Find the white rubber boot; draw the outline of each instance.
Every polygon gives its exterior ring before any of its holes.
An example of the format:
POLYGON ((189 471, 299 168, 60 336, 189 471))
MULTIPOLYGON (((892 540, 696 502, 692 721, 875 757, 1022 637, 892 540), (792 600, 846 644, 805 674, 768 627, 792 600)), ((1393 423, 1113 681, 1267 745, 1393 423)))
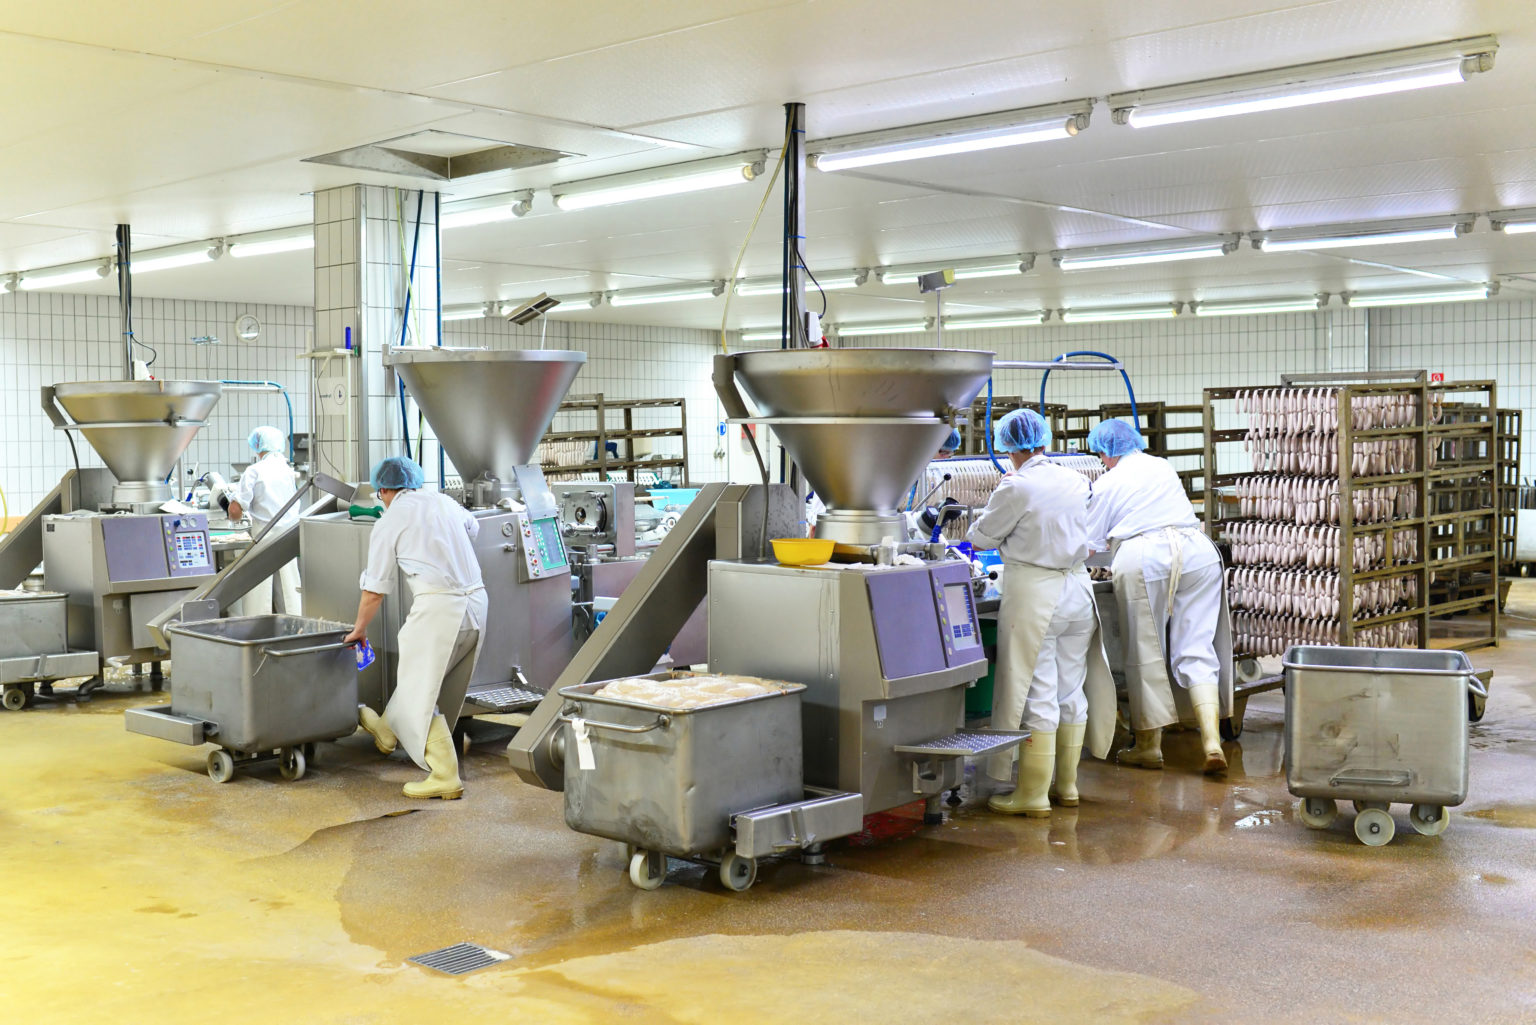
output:
POLYGON ((1162 728, 1147 730, 1134 730, 1134 747, 1119 750, 1117 757, 1118 764, 1157 770, 1163 768, 1163 758, 1161 750, 1162 728))
POLYGON ((425 747, 425 757, 431 774, 422 781, 404 784, 403 790, 404 796, 424 799, 437 798, 448 800, 459 799, 463 794, 463 785, 459 775, 457 755, 453 739, 444 717, 440 714, 433 717, 425 747))
POLYGON ((1195 710, 1204 753, 1204 773, 1224 773, 1229 766, 1222 748, 1218 723, 1219 713, 1219 696, 1216 684, 1201 684, 1189 687, 1191 702, 1195 710))
POLYGON ((1056 740, 1055 779, 1050 794, 1051 799, 1063 807, 1077 807, 1079 803, 1079 794, 1077 783, 1078 768, 1086 730, 1086 723, 1074 724, 1061 724, 1058 728, 1056 740))
POLYGON ((361 728, 373 737, 376 748, 381 754, 388 755, 394 752, 398 745, 397 737, 382 716, 365 705, 359 705, 359 723, 361 728))
POLYGON ((1056 732, 1034 731, 1021 745, 1019 763, 1019 779, 1017 787, 1012 793, 990 797, 987 805, 994 811, 1005 814, 1020 814, 1034 818, 1050 817, 1050 805, 1048 793, 1055 764, 1056 746, 1056 732))

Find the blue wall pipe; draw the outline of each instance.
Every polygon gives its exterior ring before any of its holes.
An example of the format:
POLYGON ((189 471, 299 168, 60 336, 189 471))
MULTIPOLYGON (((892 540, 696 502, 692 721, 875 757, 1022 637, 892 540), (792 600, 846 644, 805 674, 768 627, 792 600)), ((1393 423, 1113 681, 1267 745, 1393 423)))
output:
POLYGON ((294 414, 291 399, 285 388, 279 383, 267 380, 239 380, 227 379, 218 382, 222 385, 266 388, 277 390, 282 396, 287 407, 288 421, 288 432, 287 432, 290 462, 296 454, 294 443, 294 414))
MULTIPOLYGON (((418 198, 406 295, 402 319, 400 346, 404 347, 407 334, 419 242, 419 236, 424 190, 418 190, 418 198)), ((402 378, 397 373, 397 379, 405 456, 409 459, 412 455, 409 431, 406 395, 406 389, 402 378)))

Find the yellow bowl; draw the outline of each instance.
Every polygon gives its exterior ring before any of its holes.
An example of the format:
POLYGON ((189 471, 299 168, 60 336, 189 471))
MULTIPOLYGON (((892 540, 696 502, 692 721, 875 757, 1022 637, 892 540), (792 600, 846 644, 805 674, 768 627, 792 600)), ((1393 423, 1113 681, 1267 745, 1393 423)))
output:
POLYGON ((835 543, 829 539, 785 538, 787 539, 773 539, 771 542, 776 560, 783 565, 814 565, 826 563, 831 559, 835 543))

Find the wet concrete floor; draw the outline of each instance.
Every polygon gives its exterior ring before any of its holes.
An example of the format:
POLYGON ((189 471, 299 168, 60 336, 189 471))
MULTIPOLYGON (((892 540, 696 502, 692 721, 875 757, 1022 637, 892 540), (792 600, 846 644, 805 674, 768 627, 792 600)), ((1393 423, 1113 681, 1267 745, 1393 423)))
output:
POLYGON ((668 885, 647 894, 629 885, 621 847, 566 829, 559 795, 520 785, 493 744, 467 758, 464 801, 421 804, 399 794, 414 767, 378 757, 359 738, 325 746, 307 778, 288 783, 270 765, 217 786, 203 772, 204 751, 125 733, 121 711, 164 697, 115 687, 87 703, 0 713, 0 964, 0 1020, 34 1023, 168 1023, 221 1021, 642 1023, 924 1021, 1036 1023, 1536 1022, 1536 582, 1518 582, 1512 597, 1506 645, 1473 658, 1496 673, 1487 719, 1472 732, 1471 795, 1439 838, 1418 837, 1397 807, 1398 839, 1372 850, 1354 840, 1347 811, 1329 831, 1309 831, 1297 820, 1281 774, 1281 696, 1253 700, 1225 782, 1197 775, 1193 735, 1169 736, 1170 767, 1161 773, 1084 762, 1082 807, 1042 821, 998 818, 972 797, 940 826, 923 827, 919 808, 831 851, 827 866, 767 863, 749 893, 731 894, 706 869, 675 863, 668 885), (406 964, 407 957, 467 939, 511 954, 510 961, 461 979, 406 964))

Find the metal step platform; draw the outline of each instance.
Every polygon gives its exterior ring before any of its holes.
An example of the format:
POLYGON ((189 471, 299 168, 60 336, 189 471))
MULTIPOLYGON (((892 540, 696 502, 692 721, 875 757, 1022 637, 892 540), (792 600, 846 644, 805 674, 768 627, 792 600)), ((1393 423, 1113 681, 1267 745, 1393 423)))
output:
POLYGON ((515 685, 502 685, 471 692, 466 695, 463 715, 502 714, 530 710, 538 705, 545 696, 543 692, 515 685))
POLYGON ((912 756, 916 758, 977 758, 1006 750, 1028 738, 1028 731, 960 730, 948 735, 915 744, 897 745, 892 749, 897 753, 912 756))

